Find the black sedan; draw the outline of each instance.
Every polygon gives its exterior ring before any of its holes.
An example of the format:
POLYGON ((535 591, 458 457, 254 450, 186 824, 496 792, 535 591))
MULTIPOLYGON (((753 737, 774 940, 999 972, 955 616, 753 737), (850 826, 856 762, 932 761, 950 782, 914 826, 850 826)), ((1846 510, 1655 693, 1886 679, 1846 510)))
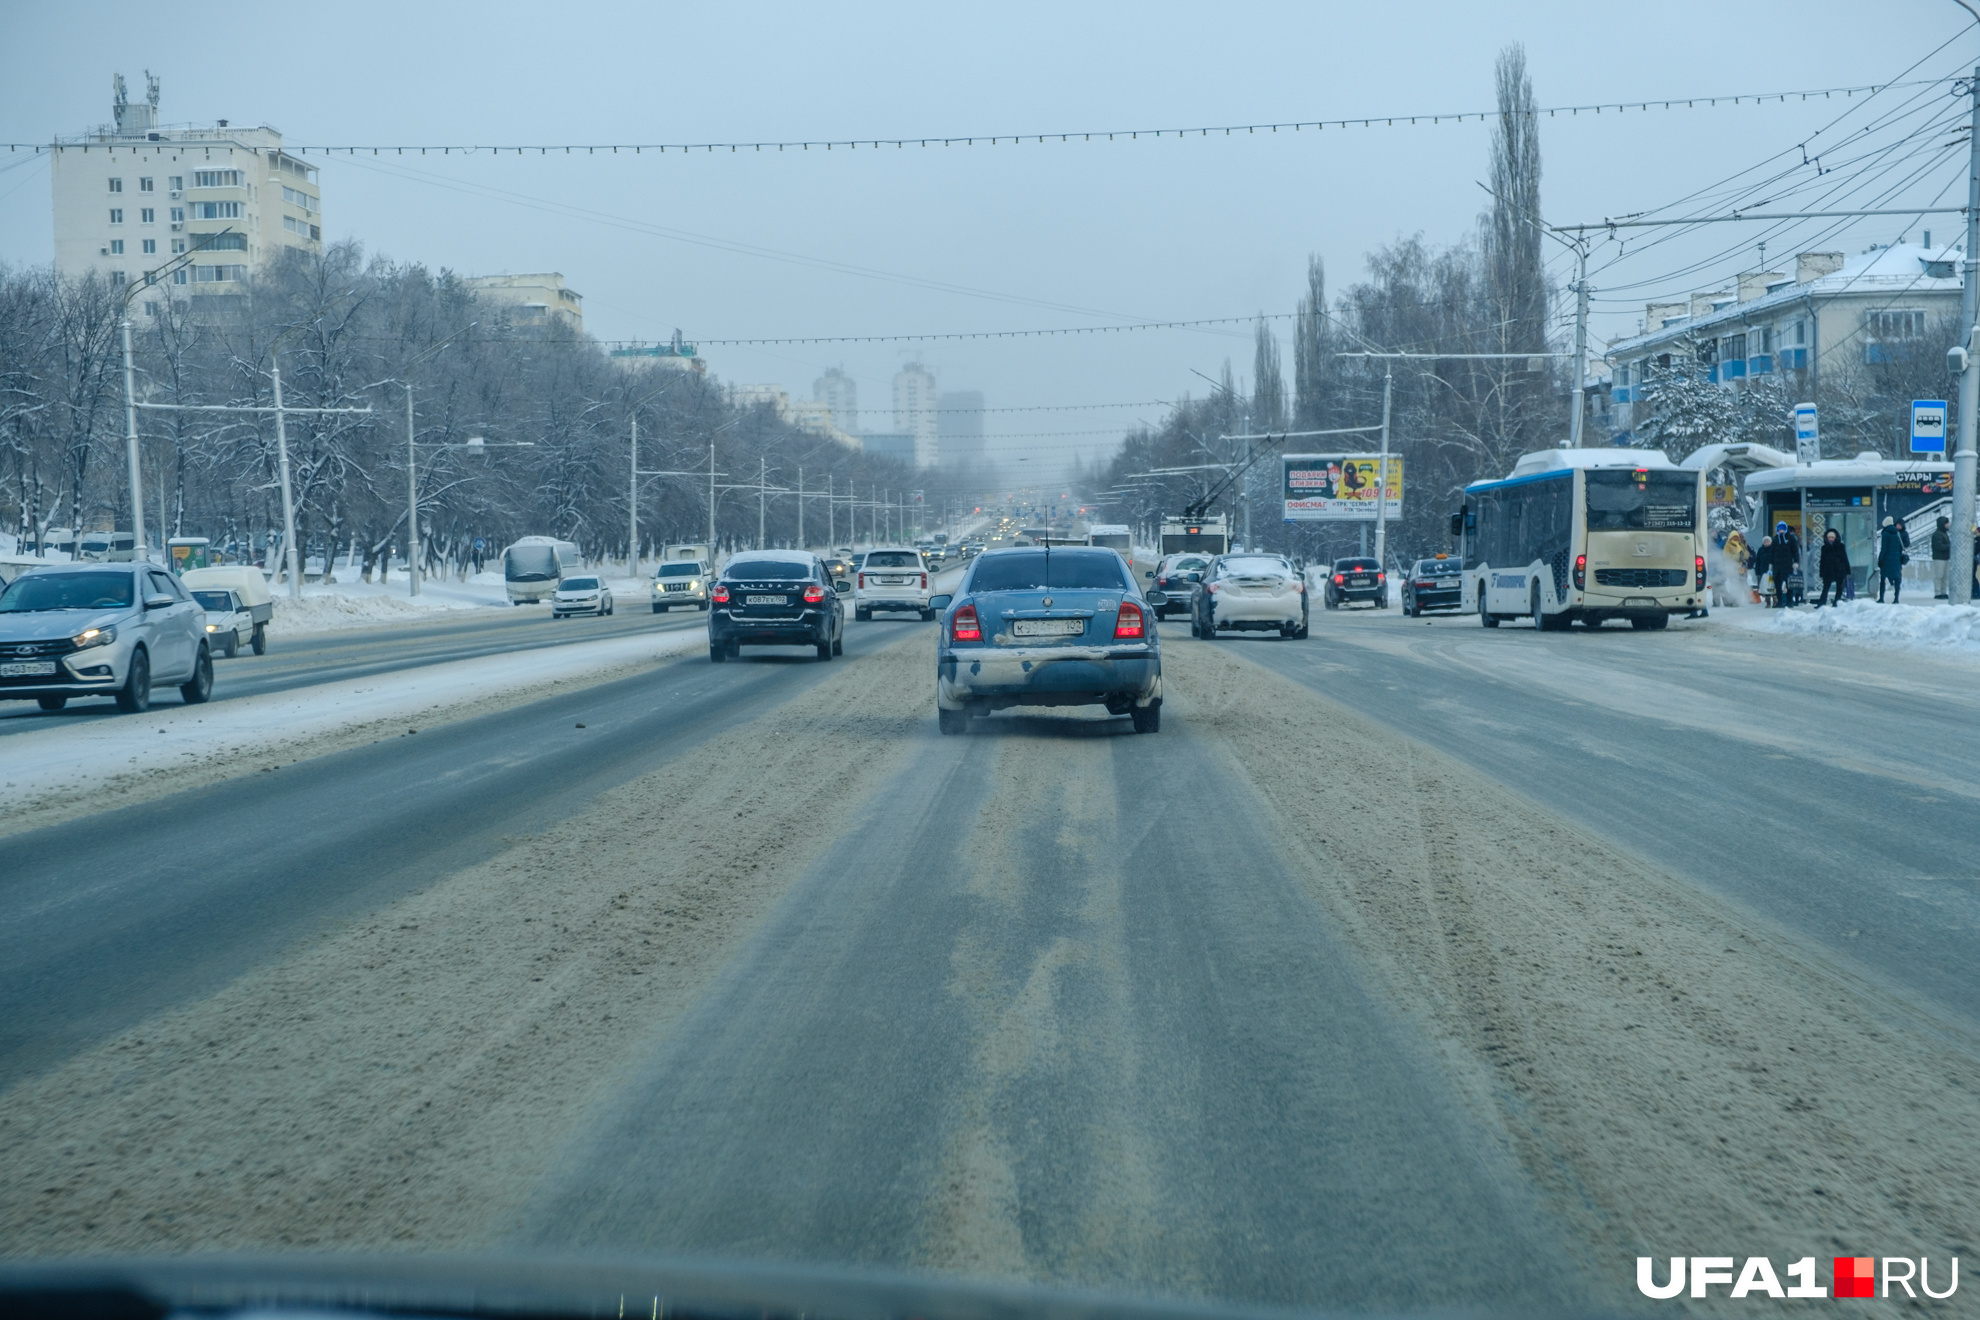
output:
POLYGON ((1323 594, 1324 607, 1331 610, 1356 601, 1364 601, 1378 608, 1387 608, 1387 591, 1386 574, 1374 558, 1343 558, 1335 561, 1325 583, 1323 594))
POLYGON ((844 610, 839 595, 851 585, 833 579, 825 563, 810 552, 773 550, 739 553, 724 567, 711 592, 709 627, 710 660, 718 663, 738 656, 742 645, 805 645, 815 647, 818 660, 827 661, 843 652, 844 610))
POLYGON ((1401 587, 1401 603, 1404 614, 1410 617, 1420 617, 1428 610, 1460 610, 1462 603, 1461 561, 1439 554, 1433 558, 1419 560, 1410 569, 1401 587))

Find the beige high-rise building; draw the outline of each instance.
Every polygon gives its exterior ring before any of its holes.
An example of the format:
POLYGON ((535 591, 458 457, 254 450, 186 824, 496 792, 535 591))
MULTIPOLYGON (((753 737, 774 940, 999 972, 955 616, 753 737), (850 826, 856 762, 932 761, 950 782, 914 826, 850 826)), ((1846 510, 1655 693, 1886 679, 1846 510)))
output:
POLYGON ((918 362, 906 364, 893 379, 894 424, 896 432, 914 436, 914 462, 917 467, 932 467, 938 460, 938 394, 935 376, 918 362))
POLYGON ((463 280, 478 296, 510 308, 518 324, 548 325, 555 322, 567 325, 579 333, 583 332, 582 295, 566 287, 561 272, 470 277, 463 280))
POLYGON ((147 73, 147 100, 131 103, 121 74, 114 81, 113 122, 54 144, 51 173, 56 268, 66 276, 99 273, 118 283, 136 279, 197 247, 193 262, 174 273, 168 286, 175 293, 228 292, 288 251, 321 252, 321 202, 316 167, 285 153, 280 132, 270 127, 239 128, 230 124, 161 126, 158 121, 159 82, 147 73))

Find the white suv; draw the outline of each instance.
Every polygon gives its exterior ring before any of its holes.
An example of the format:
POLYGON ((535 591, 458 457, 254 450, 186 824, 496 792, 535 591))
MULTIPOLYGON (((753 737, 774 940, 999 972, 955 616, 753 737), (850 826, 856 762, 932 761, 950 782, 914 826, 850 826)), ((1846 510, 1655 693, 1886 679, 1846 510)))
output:
POLYGON ((855 576, 853 598, 855 619, 869 622, 876 610, 915 612, 925 621, 936 617, 929 605, 931 595, 929 571, 920 553, 912 547, 884 547, 867 551, 855 576))

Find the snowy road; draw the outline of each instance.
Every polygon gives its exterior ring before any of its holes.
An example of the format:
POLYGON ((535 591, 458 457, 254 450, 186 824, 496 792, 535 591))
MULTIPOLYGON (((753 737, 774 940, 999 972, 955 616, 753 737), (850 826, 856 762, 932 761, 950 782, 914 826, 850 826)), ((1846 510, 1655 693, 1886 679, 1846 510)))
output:
MULTIPOLYGON (((1447 1303, 1621 1311, 1634 1304, 1634 1258, 1697 1245, 1790 1259, 1861 1240, 1947 1253, 1980 1226, 1980 1044, 1933 933, 1913 936, 1914 978, 1778 908, 1780 894, 1700 881, 1685 847, 1726 852, 1725 870, 1764 876, 1774 833, 1753 825, 1801 785, 1927 782, 1972 726, 1958 671, 1739 635, 1532 635, 1382 614, 1318 617, 1312 640, 1200 643, 1167 626, 1164 732, 1149 738, 1083 712, 1001 713, 958 739, 935 732, 928 624, 852 624, 844 660, 662 658, 640 674, 8 838, 0 906, 0 1244, 20 1254, 273 1248, 672 1253, 893 1268, 1344 1309, 1421 1310, 1447 1303), (1903 745, 1875 728, 1816 741, 1826 756, 1780 761, 1848 704, 1918 733, 1903 745), (1760 694, 1765 714, 1716 703, 1726 671, 1760 694), (243 820, 267 826, 258 856, 235 847, 243 820)), ((1903 891, 1860 863, 1895 796, 1829 820, 1836 861, 1803 850, 1802 888, 1828 913, 1898 901, 1903 891)), ((1951 865, 1950 833, 1911 813, 1915 869, 1951 865)))
MULTIPOLYGON (((606 618, 576 618, 554 622, 543 608, 436 611, 429 621, 293 636, 272 629, 264 657, 244 650, 234 658, 216 660, 213 700, 218 702, 474 658, 630 635, 706 629, 706 616, 698 612, 656 615, 643 605, 606 618)), ((29 701, 0 702, 0 737, 70 721, 117 718, 113 703, 103 700, 77 701, 61 712, 44 712, 29 701)), ((155 697, 162 704, 174 704, 177 695, 165 689, 155 697)))
POLYGON ((1316 614, 1311 644, 1283 645, 1245 639, 1219 643, 1453 755, 1650 860, 1819 943, 1847 962, 1904 987, 1980 1026, 1980 979, 1973 975, 1973 945, 1980 926, 1980 665, 1965 657, 1942 658, 1755 633, 1725 624, 1676 624, 1664 633, 1636 633, 1620 627, 1538 634, 1522 623, 1487 631, 1467 616, 1406 620, 1394 612, 1340 611, 1316 614))

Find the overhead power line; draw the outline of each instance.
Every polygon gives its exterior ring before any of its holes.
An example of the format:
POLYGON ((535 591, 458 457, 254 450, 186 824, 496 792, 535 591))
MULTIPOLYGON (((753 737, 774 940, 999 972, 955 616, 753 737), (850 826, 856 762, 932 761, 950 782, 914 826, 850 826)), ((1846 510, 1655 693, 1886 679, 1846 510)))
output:
MULTIPOLYGON (((463 154, 642 154, 836 150, 987 146, 1245 135, 1312 130, 1388 127, 1485 121, 1498 115, 1498 110, 1429 112, 1360 115, 1342 118, 1216 125, 962 134, 924 134, 833 139, 701 142, 484 144, 285 144, 283 150, 296 154, 348 155, 463 154)), ((1544 107, 1534 113, 1546 116, 1663 111, 1696 108, 1852 97, 1920 83, 1891 83, 1751 93, 1657 97, 1638 100, 1544 107)), ((7 143, 9 151, 133 150, 174 151, 186 144, 166 142, 125 143, 108 137, 55 143, 7 143)))
MULTIPOLYGON (((1244 316, 1018 330, 851 336, 830 336, 726 339, 695 337, 696 346, 746 347, 1013 339, 1047 336, 1063 336, 1123 332, 1197 328, 1254 323, 1260 320, 1287 320, 1297 318, 1297 313, 1252 313, 1244 316)), ((616 346, 635 341, 601 341, 616 346)))

